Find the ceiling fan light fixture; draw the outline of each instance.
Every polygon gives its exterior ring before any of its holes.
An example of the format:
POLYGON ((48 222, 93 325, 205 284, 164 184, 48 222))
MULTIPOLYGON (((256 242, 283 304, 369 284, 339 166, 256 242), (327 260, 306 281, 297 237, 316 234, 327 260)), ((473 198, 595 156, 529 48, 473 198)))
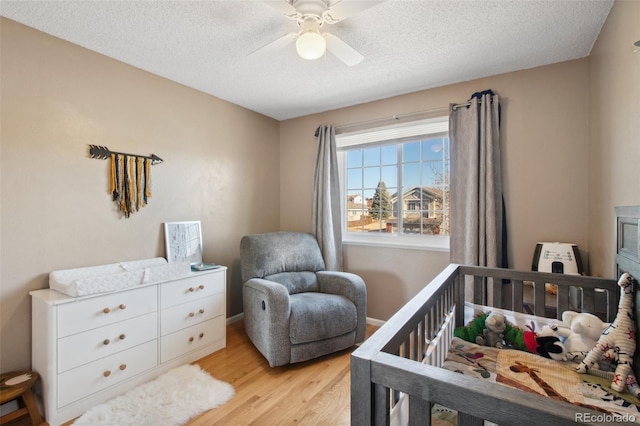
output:
POLYGON ((326 50, 326 40, 318 31, 310 30, 311 31, 306 31, 301 34, 296 41, 296 50, 299 56, 304 59, 311 60, 317 59, 323 56, 326 50))

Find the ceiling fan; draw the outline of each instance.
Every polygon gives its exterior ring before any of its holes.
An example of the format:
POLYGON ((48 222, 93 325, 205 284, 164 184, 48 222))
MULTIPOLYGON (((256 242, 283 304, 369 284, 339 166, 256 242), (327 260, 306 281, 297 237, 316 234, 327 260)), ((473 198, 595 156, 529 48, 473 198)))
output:
POLYGON ((252 53, 268 51, 272 52, 278 50, 295 41, 296 51, 300 57, 310 60, 317 59, 323 56, 327 50, 347 65, 352 66, 356 65, 362 61, 364 57, 358 52, 338 37, 328 32, 321 33, 320 29, 326 24, 335 24, 359 12, 384 2, 385 0, 372 1, 322 0, 266 0, 264 1, 282 13, 286 17, 296 22, 299 28, 298 32, 292 32, 281 37, 252 53))

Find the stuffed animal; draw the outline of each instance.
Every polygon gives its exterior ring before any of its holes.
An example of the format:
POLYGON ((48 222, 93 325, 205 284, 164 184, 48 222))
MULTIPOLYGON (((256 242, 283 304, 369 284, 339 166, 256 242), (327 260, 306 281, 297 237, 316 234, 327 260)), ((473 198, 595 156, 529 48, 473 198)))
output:
POLYGON ((555 324, 550 324, 542 327, 536 339, 538 346, 536 349, 537 353, 547 358, 555 360, 565 360, 566 354, 566 349, 560 338, 560 335, 558 331, 558 326, 555 324))
POLYGON ((465 327, 457 327, 454 331, 454 336, 470 342, 488 346, 495 346, 499 343, 502 346, 503 334, 504 330, 509 326, 504 316, 498 313, 491 313, 481 312, 475 316, 471 322, 465 327))
POLYGON ((595 345, 602 333, 609 324, 603 322, 595 315, 588 313, 580 313, 572 311, 565 311, 562 315, 563 322, 569 327, 558 327, 557 331, 560 337, 563 341, 564 351, 563 359, 569 361, 581 361, 585 358, 587 354, 595 345))
POLYGON ((485 326, 482 335, 476 336, 476 344, 494 347, 501 349, 505 346, 503 345, 504 337, 504 333, 507 324, 507 320, 503 314, 496 312, 490 312, 485 319, 485 326))
POLYGON ((640 396, 640 389, 633 371, 633 356, 636 348, 635 327, 633 320, 633 289, 634 279, 627 273, 623 273, 618 282, 621 292, 617 315, 613 323, 606 328, 598 339, 596 344, 588 353, 576 369, 579 373, 585 373, 590 368, 594 367, 604 357, 610 358, 616 366, 611 386, 613 390, 620 392, 626 388, 636 396, 640 396))
POLYGON ((550 354, 560 351, 553 345, 561 340, 555 335, 544 335, 540 336, 534 331, 535 326, 531 327, 527 326, 528 330, 524 330, 512 324, 500 314, 482 312, 476 315, 466 327, 458 327, 454 330, 453 335, 459 338, 470 342, 488 346, 501 347, 506 347, 541 355, 551 359, 550 354), (498 337, 488 333, 489 338, 485 337, 485 332, 498 324, 504 324, 504 329, 502 332, 498 331, 498 337), (496 345, 497 338, 500 338, 500 342, 501 346, 496 345), (488 319, 492 314, 494 319, 488 319))

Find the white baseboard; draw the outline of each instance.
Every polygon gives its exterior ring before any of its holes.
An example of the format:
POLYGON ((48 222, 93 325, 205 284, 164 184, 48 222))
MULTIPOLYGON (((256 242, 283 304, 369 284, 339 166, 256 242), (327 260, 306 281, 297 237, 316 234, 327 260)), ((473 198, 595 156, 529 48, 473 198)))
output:
POLYGON ((243 319, 244 318, 244 314, 242 311, 242 313, 235 315, 226 319, 226 324, 228 325, 239 321, 243 319))
POLYGON ((367 317, 367 321, 366 319, 367 324, 377 326, 379 327, 383 325, 386 321, 375 319, 376 318, 367 317))

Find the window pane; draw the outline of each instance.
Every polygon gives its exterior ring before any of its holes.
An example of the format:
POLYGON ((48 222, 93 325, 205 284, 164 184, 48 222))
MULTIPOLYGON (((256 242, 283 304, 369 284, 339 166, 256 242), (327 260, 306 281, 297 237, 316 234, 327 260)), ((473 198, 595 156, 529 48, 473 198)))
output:
POLYGON ((356 169, 349 169, 347 172, 347 187, 349 190, 354 189, 360 189, 363 187, 362 182, 363 184, 362 175, 362 168, 356 169))
POLYGON ((391 166, 383 166, 381 169, 381 180, 386 184, 387 188, 397 186, 397 165, 391 166))
POLYGON ((402 165, 403 177, 402 175, 403 183, 403 187, 406 188, 421 186, 421 170, 420 163, 408 163, 402 165))
POLYGON ((380 169, 381 168, 377 167, 364 168, 364 188, 376 188, 380 180, 380 169))
POLYGON ((424 163, 422 173, 422 181, 425 186, 433 187, 438 185, 442 185, 444 182, 443 166, 442 162, 430 162, 428 163, 424 163))
POLYGON ((363 150, 361 149, 355 149, 347 151, 347 168, 360 167, 362 167, 362 154, 363 150))
POLYGON ((355 232, 363 232, 366 218, 368 214, 366 202, 362 191, 351 191, 347 196, 347 230, 355 232))
POLYGON ((381 147, 381 165, 389 165, 393 164, 393 165, 397 164, 398 159, 397 158, 397 145, 388 145, 381 147))
POLYGON ((420 160, 420 142, 411 142, 409 143, 404 143, 402 146, 403 154, 402 156, 403 162, 414 162, 420 160))
POLYGON ((364 166, 373 166, 380 165, 380 148, 378 147, 371 147, 373 148, 368 148, 364 150, 364 166))
POLYGON ((444 138, 439 138, 435 139, 430 139, 422 142, 422 161, 437 160, 442 160, 445 148, 444 143, 444 138))

